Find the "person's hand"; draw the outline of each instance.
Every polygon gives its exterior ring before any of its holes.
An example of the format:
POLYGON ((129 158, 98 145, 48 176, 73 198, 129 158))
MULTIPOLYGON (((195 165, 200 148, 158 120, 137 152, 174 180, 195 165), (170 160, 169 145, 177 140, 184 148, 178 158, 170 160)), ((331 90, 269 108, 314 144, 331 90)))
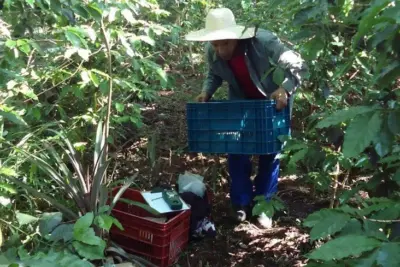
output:
POLYGON ((207 102, 209 101, 210 97, 207 93, 203 92, 201 94, 196 97, 196 101, 201 102, 207 102))
POLYGON ((271 95, 271 99, 275 100, 276 102, 276 106, 277 110, 280 110, 286 107, 287 106, 287 102, 288 98, 286 90, 283 88, 278 88, 278 89, 274 91, 271 95))

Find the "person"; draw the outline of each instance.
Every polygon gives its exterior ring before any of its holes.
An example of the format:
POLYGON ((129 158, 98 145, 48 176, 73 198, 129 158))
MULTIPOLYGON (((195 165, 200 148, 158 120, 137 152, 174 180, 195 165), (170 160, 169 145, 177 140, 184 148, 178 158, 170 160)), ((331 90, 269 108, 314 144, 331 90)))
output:
MULTIPOLYGON (((307 66, 299 54, 289 49, 270 31, 263 29, 250 28, 237 24, 233 12, 227 8, 216 8, 209 11, 206 17, 204 29, 188 33, 185 40, 205 42, 206 57, 208 64, 208 69, 201 93, 196 100, 200 102, 208 102, 225 80, 229 86, 228 96, 229 100, 258 99, 274 99, 276 103, 276 109, 284 109, 289 104, 290 114, 296 88, 300 86, 304 76, 307 72, 307 66), (279 87, 273 80, 273 71, 269 71, 274 65, 280 67, 284 72, 283 81, 279 87)), ((267 201, 276 193, 277 188, 280 164, 276 154, 260 155, 258 173, 254 181, 255 192, 250 178, 252 171, 250 155, 234 155, 228 155, 228 168, 231 181, 230 196, 235 217, 238 222, 250 219, 254 197, 258 195, 263 195, 267 201)), ((258 225, 263 228, 272 228, 272 218, 263 213, 257 217, 258 225)))

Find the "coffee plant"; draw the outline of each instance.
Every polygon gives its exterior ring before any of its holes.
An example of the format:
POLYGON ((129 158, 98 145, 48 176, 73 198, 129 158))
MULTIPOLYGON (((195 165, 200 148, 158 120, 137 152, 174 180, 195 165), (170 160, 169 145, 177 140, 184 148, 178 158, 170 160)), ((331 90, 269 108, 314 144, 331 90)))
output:
POLYGON ((400 211, 399 207, 400 171, 399 137, 400 109, 399 104, 400 51, 398 43, 400 36, 400 1, 305 1, 261 1, 257 3, 259 14, 250 7, 245 9, 245 13, 253 16, 250 22, 279 32, 290 41, 288 45, 298 49, 309 64, 311 74, 307 82, 296 95, 293 137, 287 141, 284 155, 289 173, 304 173, 304 180, 323 192, 330 191, 331 209, 324 209, 310 215, 304 222, 304 226, 310 228, 311 241, 328 241, 305 256, 311 260, 308 266, 397 266, 399 262, 400 243, 398 239, 400 211), (366 181, 352 181, 356 174, 367 174, 372 177, 366 181), (367 191, 370 197, 366 199, 358 195, 362 191, 367 191), (307 122, 302 125, 296 125, 296 118, 307 122))

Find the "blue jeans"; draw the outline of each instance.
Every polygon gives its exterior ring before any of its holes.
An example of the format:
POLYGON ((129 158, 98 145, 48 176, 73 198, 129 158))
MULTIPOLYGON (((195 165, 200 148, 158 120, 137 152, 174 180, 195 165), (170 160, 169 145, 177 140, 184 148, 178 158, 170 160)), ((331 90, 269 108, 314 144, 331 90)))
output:
POLYGON ((254 181, 255 190, 253 190, 253 184, 250 178, 252 171, 252 165, 249 155, 228 155, 228 166, 231 179, 231 185, 230 196, 233 205, 242 206, 250 205, 255 196, 261 195, 265 196, 266 200, 270 199, 273 194, 276 193, 277 189, 280 162, 279 159, 275 159, 276 154, 269 155, 259 155, 259 164, 258 173, 254 181))

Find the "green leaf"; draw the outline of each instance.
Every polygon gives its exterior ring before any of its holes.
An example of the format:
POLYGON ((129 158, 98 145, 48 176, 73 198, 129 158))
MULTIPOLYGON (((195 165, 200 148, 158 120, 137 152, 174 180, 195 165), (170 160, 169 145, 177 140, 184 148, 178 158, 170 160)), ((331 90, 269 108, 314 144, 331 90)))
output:
POLYGON ((312 229, 310 235, 312 241, 317 239, 324 238, 328 236, 336 233, 343 229, 350 220, 352 218, 347 214, 333 210, 328 209, 324 209, 310 215, 304 222, 304 226, 308 226, 312 225, 312 229))
POLYGON ((2 110, 2 108, 0 105, 0 116, 1 116, 14 123, 18 125, 24 126, 28 126, 28 124, 23 120, 21 116, 20 116, 16 113, 12 111, 6 111, 2 110))
POLYGON ((83 257, 89 260, 96 260, 103 259, 104 257, 104 252, 106 245, 105 241, 101 240, 100 244, 96 246, 95 246, 84 244, 78 241, 73 241, 73 246, 81 257, 83 257))
POLYGON ((273 67, 272 67, 267 70, 269 71, 266 71, 263 75, 261 79, 262 81, 266 79, 271 73, 272 72, 273 72, 275 68, 273 67))
POLYGON ((89 17, 89 15, 88 10, 87 10, 83 7, 78 4, 74 6, 73 5, 73 9, 75 13, 85 19, 88 19, 89 17))
POLYGON ((85 70, 82 70, 80 74, 83 84, 87 84, 91 81, 89 71, 85 70))
POLYGON ((98 245, 100 244, 102 240, 100 237, 96 236, 93 228, 88 228, 87 230, 83 232, 79 232, 77 235, 74 228, 74 239, 83 243, 90 245, 98 245))
POLYGON ((276 85, 280 86, 283 82, 285 77, 285 74, 283 69, 279 67, 278 67, 274 70, 273 75, 273 81, 276 85))
POLYGON ((364 114, 357 117, 352 121, 346 131, 344 139, 343 150, 343 155, 348 158, 355 157, 357 156, 365 150, 365 148, 369 146, 379 132, 382 124, 382 118, 380 112, 375 112, 372 117, 368 114, 364 114))
POLYGON ((110 216, 105 214, 101 214, 96 217, 94 222, 95 222, 96 225, 103 229, 107 231, 109 231, 114 221, 114 218, 110 216))
POLYGON ((105 206, 100 207, 98 211, 99 214, 107 212, 110 210, 110 206, 109 205, 105 205, 105 206))
POLYGON ((303 46, 304 51, 305 51, 304 55, 305 59, 312 60, 313 60, 317 59, 320 54, 322 53, 325 48, 325 39, 324 39, 320 37, 314 37, 314 38, 305 43, 303 46))
POLYGON ((363 114, 371 112, 376 110, 377 108, 369 106, 353 106, 355 107, 351 107, 346 110, 340 110, 325 118, 318 123, 316 127, 319 128, 326 128, 332 126, 334 126, 352 119, 361 114, 363 114))
POLYGON ((113 224, 122 231, 124 230, 124 229, 121 223, 115 218, 113 218, 113 224))
POLYGON ((322 210, 315 212, 311 214, 304 220, 303 225, 307 227, 313 227, 318 224, 321 220, 323 220, 325 214, 328 214, 332 211, 329 209, 322 209, 322 210))
POLYGON ((358 25, 358 31, 356 35, 354 36, 353 41, 353 48, 356 48, 361 38, 367 34, 372 28, 373 26, 379 22, 379 20, 375 18, 381 10, 385 8, 391 0, 382 0, 380 1, 375 1, 375 4, 366 9, 364 15, 358 25))
POLYGON ((388 164, 393 164, 399 161, 400 157, 400 155, 398 154, 394 154, 390 155, 380 160, 379 163, 388 164))
POLYGON ((392 149, 392 147, 394 140, 394 136, 390 131, 387 123, 383 123, 382 127, 379 132, 376 136, 374 141, 375 149, 375 150, 380 157, 383 157, 390 153, 392 149))
POLYGON ((94 42, 96 41, 97 37, 96 31, 91 27, 87 26, 84 29, 86 36, 88 36, 91 41, 94 42))
POLYGON ((54 213, 44 213, 41 217, 39 223, 39 227, 40 233, 44 236, 48 234, 54 230, 62 221, 62 214, 58 212, 54 213))
POLYGON ((263 200, 257 202, 255 206, 253 207, 252 214, 255 216, 257 216, 263 213, 265 213, 268 217, 272 218, 274 214, 274 207, 271 201, 267 201, 263 199, 263 200))
POLYGON ((123 112, 125 107, 124 104, 117 102, 115 105, 116 108, 118 112, 123 112))
POLYGON ((100 83, 98 76, 93 71, 89 71, 89 75, 91 80, 94 85, 94 86, 98 87, 100 83))
POLYGON ((24 39, 20 39, 18 40, 17 41, 17 45, 18 49, 22 51, 24 53, 28 55, 31 50, 29 43, 25 40, 24 39))
POLYGON ((354 261, 354 263, 347 266, 358 267, 370 267, 375 266, 375 264, 378 254, 378 250, 373 250, 375 251, 370 252, 366 257, 360 258, 354 261))
POLYGON ((342 11, 347 18, 349 14, 352 9, 353 9, 354 5, 354 0, 345 0, 344 5, 343 3, 342 11))
POLYGON ((72 57, 71 56, 77 52, 78 50, 78 48, 74 47, 72 48, 70 48, 65 51, 64 57, 68 59, 72 57))
POLYGON ((0 183, 0 189, 1 189, 8 192, 8 193, 15 194, 17 193, 17 191, 14 186, 10 185, 11 184, 0 183))
POLYGON ((393 181, 394 181, 398 184, 400 185, 400 169, 398 169, 394 175, 393 177, 393 181))
POLYGON ((97 69, 91 69, 90 71, 98 74, 102 76, 107 79, 109 79, 109 75, 108 74, 101 71, 97 69))
MULTIPOLYGON (((19 265, 15 264, 12 263, 14 262, 9 260, 11 259, 8 259, 3 253, 1 254, 0 255, 0 266, 9 267, 19 267, 19 265)), ((0 235, 1 233, 1 227, 0 229, 0 235)), ((0 246, 2 245, 0 242, 0 246)))
POLYGON ((363 233, 362 225, 359 220, 353 218, 347 223, 345 227, 341 230, 340 235, 341 236, 353 234, 362 235, 363 233))
MULTIPOLYGON (((120 199, 121 197, 134 181, 138 175, 138 172, 134 174, 134 176, 128 179, 124 182, 123 186, 120 187, 117 193, 114 197, 111 204, 110 208, 108 212, 109 215, 117 203, 120 199)), ((129 203, 129 200, 128 201, 129 203)))
POLYGON ((16 217, 18 222, 20 226, 33 223, 38 221, 39 219, 35 217, 28 214, 27 214, 16 212, 16 217))
POLYGON ((332 79, 335 79, 342 78, 343 75, 347 73, 349 69, 353 66, 354 59, 353 58, 347 61, 347 62, 336 69, 336 71, 332 77, 332 79))
POLYGON ((19 87, 18 92, 19 92, 25 96, 26 96, 31 99, 36 100, 38 100, 38 98, 36 94, 35 94, 33 89, 29 87, 27 83, 24 83, 19 87))
MULTIPOLYGON (((94 267, 96 266, 86 260, 82 260, 79 256, 76 255, 66 251, 63 256, 59 259, 58 264, 59 267, 70 267, 74 266, 79 267, 94 267)), ((40 267, 42 266, 38 266, 36 267, 40 267)))
POLYGON ((6 47, 7 47, 11 49, 16 47, 17 45, 17 41, 16 41, 9 39, 5 42, 6 47))
POLYGON ((391 111, 388 116, 388 126, 391 132, 395 135, 400 134, 400 111, 398 110, 393 110, 395 111, 391 111))
POLYGON ((111 24, 114 20, 115 22, 116 14, 118 11, 118 9, 114 7, 111 7, 109 13, 109 21, 111 24))
POLYGON ((347 235, 332 240, 326 243, 308 255, 309 260, 310 259, 327 261, 332 260, 338 260, 352 256, 357 256, 365 252, 370 251, 380 246, 381 242, 376 239, 367 237, 362 235, 347 235))
POLYGON ((1 166, 0 169, 0 175, 3 175, 11 177, 16 177, 17 175, 16 171, 14 169, 1 166))
POLYGON ((389 203, 381 203, 373 204, 364 208, 360 211, 363 216, 366 216, 374 212, 378 211, 383 210, 395 204, 393 203, 387 202, 389 203))
POLYGON ((304 148, 306 149, 302 149, 293 154, 290 158, 289 165, 295 166, 296 164, 299 160, 303 160, 307 154, 309 150, 308 148, 304 148))
POLYGON ((90 50, 86 49, 78 49, 77 51, 79 56, 84 60, 87 61, 89 60, 90 52, 90 50))
POLYGON ((384 86, 388 85, 392 82, 396 80, 400 75, 400 62, 396 61, 384 68, 384 71, 377 76, 376 81, 377 82, 374 82, 380 86, 384 86))
POLYGON ((272 199, 271 202, 273 205, 274 209, 278 211, 286 209, 285 208, 285 206, 282 200, 278 198, 274 198, 276 199, 272 199))
POLYGON ((70 41, 73 46, 76 47, 81 47, 81 39, 79 35, 78 35, 74 32, 67 30, 65 33, 65 35, 68 41, 70 41))
POLYGON ((391 25, 387 27, 382 31, 378 32, 371 37, 368 41, 368 43, 369 47, 374 48, 381 44, 383 42, 392 38, 390 37, 392 36, 396 33, 397 29, 397 25, 391 25))
POLYGON ((37 198, 40 198, 45 200, 52 204, 53 206, 59 210, 69 219, 76 219, 78 216, 72 211, 64 205, 63 205, 53 198, 36 190, 30 186, 12 177, 7 177, 7 179, 21 187, 27 191, 33 196, 37 198))
POLYGON ((150 45, 153 46, 155 45, 155 40, 149 37, 150 36, 143 35, 145 36, 139 36, 140 39, 150 45))
POLYGON ((386 243, 382 245, 378 252, 377 261, 379 265, 379 266, 388 267, 398 267, 400 263, 400 243, 386 243))
POLYGON ((58 14, 62 11, 62 7, 60 1, 58 0, 51 0, 46 3, 50 4, 50 9, 56 13, 58 13, 58 14))
POLYGON ((346 267, 348 266, 344 264, 346 263, 337 263, 333 261, 323 262, 315 262, 309 261, 306 266, 307 267, 346 267))
POLYGON ((364 230, 364 234, 363 235, 368 237, 383 241, 388 241, 388 239, 386 235, 381 230, 381 228, 383 228, 385 224, 384 223, 380 223, 367 220, 364 220, 363 226, 364 230))
POLYGON ((123 9, 121 12, 121 13, 124 17, 129 23, 135 23, 136 21, 133 16, 132 12, 128 9, 123 9))
POLYGON ((400 216, 400 204, 395 204, 397 205, 390 206, 377 212, 372 216, 371 215, 371 219, 382 220, 397 220, 400 216))
POLYGON ((64 242, 68 242, 72 240, 73 236, 73 229, 74 225, 72 224, 62 224, 58 226, 52 231, 50 237, 49 235, 49 240, 53 242, 58 242, 56 241, 64 240, 64 242))
POLYGON ((94 19, 98 22, 100 22, 102 19, 102 10, 98 7, 96 3, 92 3, 87 6, 87 10, 94 19))
POLYGON ((87 213, 83 216, 78 219, 74 226, 74 238, 78 240, 82 234, 86 232, 89 229, 93 222, 94 216, 92 212, 88 212, 90 213, 87 213))
POLYGON ((29 254, 27 250, 22 246, 18 247, 18 256, 19 256, 21 260, 25 260, 29 259, 29 254))
POLYGON ((166 73, 162 68, 158 67, 157 69, 156 67, 156 71, 159 77, 160 77, 160 80, 163 84, 164 82, 164 86, 168 81, 168 78, 166 73))
POLYGON ((123 202, 127 204, 136 206, 141 208, 154 215, 159 215, 160 213, 156 210, 147 204, 142 203, 140 202, 129 200, 130 199, 121 198, 119 201, 123 202))

